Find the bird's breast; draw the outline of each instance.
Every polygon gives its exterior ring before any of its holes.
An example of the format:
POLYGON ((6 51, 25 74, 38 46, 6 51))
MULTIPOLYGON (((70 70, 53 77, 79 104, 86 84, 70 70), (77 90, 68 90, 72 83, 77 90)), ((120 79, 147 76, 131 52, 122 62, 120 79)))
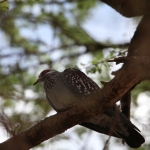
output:
POLYGON ((54 86, 52 88, 44 89, 46 90, 46 94, 47 98, 51 105, 54 109, 60 111, 58 110, 63 110, 65 109, 71 104, 80 100, 82 100, 73 93, 72 92, 64 83, 61 79, 60 77, 60 79, 56 81, 54 86))

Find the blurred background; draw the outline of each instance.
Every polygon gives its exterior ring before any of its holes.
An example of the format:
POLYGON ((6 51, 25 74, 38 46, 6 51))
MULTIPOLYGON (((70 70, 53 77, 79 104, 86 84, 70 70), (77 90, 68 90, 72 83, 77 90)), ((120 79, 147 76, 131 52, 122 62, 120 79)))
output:
MULTIPOLYGON (((120 56, 126 56, 129 43, 141 18, 133 18, 128 19, 122 16, 110 7, 98 0, 37 0, 15 1, 12 0, 0 2, 0 87, 0 142, 2 142, 14 135, 30 127, 46 117, 56 113, 48 104, 46 100, 44 91, 42 85, 33 86, 33 84, 42 70, 49 68, 53 68, 59 71, 63 71, 66 68, 78 68, 90 77, 101 87, 102 87, 101 81, 110 81, 113 77, 110 73, 120 68, 121 66, 114 63, 108 63, 107 60, 120 56)), ((95 132, 77 125, 64 133, 56 136, 42 143, 38 146, 31 150, 103 150, 105 144, 109 137, 95 132)), ((150 135, 149 131, 150 119, 149 115, 150 109, 150 86, 147 81, 145 81, 138 85, 132 92, 131 117, 132 122, 140 129, 146 140, 145 144, 137 150, 150 150, 150 135)), ((108 150, 131 150, 127 145, 123 145, 121 140, 116 138, 111 138, 108 144, 108 150)))

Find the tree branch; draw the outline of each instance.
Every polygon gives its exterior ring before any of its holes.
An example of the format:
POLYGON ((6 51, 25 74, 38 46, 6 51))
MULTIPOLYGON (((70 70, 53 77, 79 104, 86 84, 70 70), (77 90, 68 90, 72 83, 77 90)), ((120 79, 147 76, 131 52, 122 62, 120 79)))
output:
POLYGON ((100 0, 107 4, 113 8, 121 14, 126 17, 132 17, 144 15, 148 13, 150 9, 150 1, 148 0, 100 0))

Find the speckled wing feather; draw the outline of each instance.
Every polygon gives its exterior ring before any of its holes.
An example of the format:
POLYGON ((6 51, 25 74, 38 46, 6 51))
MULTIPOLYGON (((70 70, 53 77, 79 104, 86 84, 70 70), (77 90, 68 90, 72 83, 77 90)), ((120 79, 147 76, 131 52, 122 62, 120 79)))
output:
POLYGON ((61 77, 64 82, 69 89, 75 94, 81 98, 84 98, 94 92, 99 89, 99 86, 91 79, 84 74, 84 73, 77 69, 69 69, 71 68, 67 69, 62 72, 61 73, 61 77))

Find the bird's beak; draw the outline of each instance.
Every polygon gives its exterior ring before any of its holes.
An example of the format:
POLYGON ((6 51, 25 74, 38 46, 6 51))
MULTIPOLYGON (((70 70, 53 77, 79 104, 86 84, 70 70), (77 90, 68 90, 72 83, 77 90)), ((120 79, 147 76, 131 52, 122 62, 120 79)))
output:
POLYGON ((40 79, 39 79, 32 85, 35 85, 40 82, 40 79))

